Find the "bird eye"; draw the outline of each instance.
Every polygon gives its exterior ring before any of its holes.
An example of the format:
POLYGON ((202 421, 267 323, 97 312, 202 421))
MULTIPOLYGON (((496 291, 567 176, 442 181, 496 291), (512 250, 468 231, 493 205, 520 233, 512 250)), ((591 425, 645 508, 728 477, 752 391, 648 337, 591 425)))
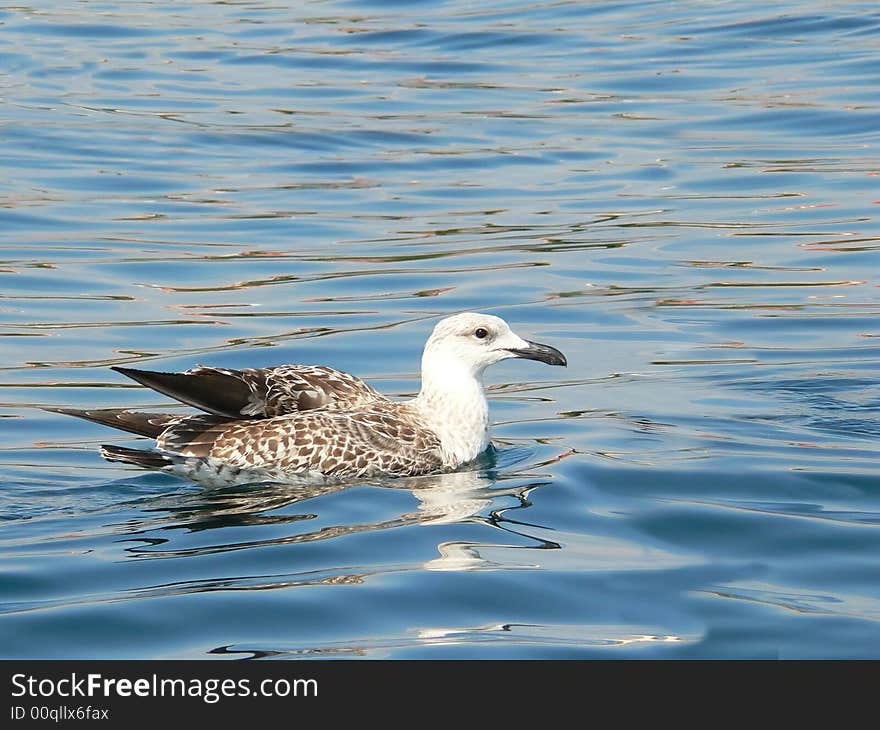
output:
POLYGON ((477 328, 474 333, 474 336, 479 339, 485 339, 488 335, 488 331, 484 328, 477 328))

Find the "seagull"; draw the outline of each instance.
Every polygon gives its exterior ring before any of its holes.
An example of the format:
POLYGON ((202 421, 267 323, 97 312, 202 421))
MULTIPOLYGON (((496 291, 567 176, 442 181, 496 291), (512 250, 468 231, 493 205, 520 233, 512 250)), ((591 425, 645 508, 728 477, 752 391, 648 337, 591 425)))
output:
POLYGON ((486 367, 508 358, 524 358, 559 366, 568 365, 565 357, 558 349, 521 338, 499 317, 469 311, 439 320, 425 346, 421 361, 421 390, 414 399, 394 402, 354 375, 325 366, 296 364, 238 370, 200 365, 184 372, 168 373, 120 367, 111 368, 143 385, 202 411, 197 414, 146 413, 121 409, 84 410, 69 408, 46 409, 156 439, 155 449, 139 449, 110 445, 100 447, 104 459, 173 474, 207 485, 217 486, 261 481, 326 482, 361 478, 417 476, 452 471, 474 460, 490 447, 488 409, 482 379, 486 367))

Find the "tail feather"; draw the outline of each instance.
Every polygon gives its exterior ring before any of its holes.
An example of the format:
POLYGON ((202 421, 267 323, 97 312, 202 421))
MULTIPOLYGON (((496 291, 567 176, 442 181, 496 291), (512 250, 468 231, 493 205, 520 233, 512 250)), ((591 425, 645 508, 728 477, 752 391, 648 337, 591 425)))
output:
POLYGON ((153 438, 157 438, 165 429, 175 421, 181 419, 180 415, 138 412, 121 409, 102 409, 86 410, 67 408, 44 407, 43 410, 50 412, 73 416, 132 433, 153 438))
POLYGON ((100 450, 103 457, 112 462, 118 462, 187 478, 207 486, 225 486, 277 480, 278 475, 270 470, 256 469, 244 469, 209 459, 150 449, 138 449, 114 445, 102 445, 100 450))
POLYGON ((153 450, 136 449, 113 445, 101 445, 101 454, 107 461, 126 463, 149 469, 162 469, 173 464, 173 459, 169 456, 153 450))

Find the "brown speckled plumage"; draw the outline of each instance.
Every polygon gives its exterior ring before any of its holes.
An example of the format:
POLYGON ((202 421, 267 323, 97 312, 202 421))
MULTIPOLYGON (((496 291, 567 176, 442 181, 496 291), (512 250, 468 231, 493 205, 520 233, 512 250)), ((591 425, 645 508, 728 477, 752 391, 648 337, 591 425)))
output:
MULTIPOLYGON (((408 404, 393 402, 353 375, 324 366, 288 365, 268 368, 236 370, 200 366, 179 374, 115 368, 141 383, 211 413, 181 416, 112 410, 96 411, 57 410, 155 438, 158 451, 167 461, 165 468, 200 481, 229 481, 228 475, 233 472, 237 481, 255 476, 297 475, 306 478, 343 479, 384 475, 419 475, 439 471, 443 466, 437 435, 421 426, 408 404)), ((133 449, 118 453, 105 446, 104 455, 111 460, 134 461, 133 449)), ((144 465, 155 468, 155 453, 149 452, 144 465)))
POLYGON ((304 365, 283 365, 274 367, 237 370, 217 367, 199 366, 181 373, 164 373, 117 367, 113 369, 147 386, 206 412, 231 418, 266 418, 321 408, 331 410, 349 410, 371 402, 387 399, 362 380, 348 373, 324 366, 304 365))
POLYGON ((183 456, 204 458, 242 469, 271 469, 293 474, 318 474, 338 478, 374 476, 382 474, 417 475, 436 471, 443 466, 437 436, 419 425, 406 405, 381 399, 346 412, 328 409, 321 409, 257 420, 217 420, 209 416, 194 416, 183 420, 164 431, 157 439, 157 448, 183 456))

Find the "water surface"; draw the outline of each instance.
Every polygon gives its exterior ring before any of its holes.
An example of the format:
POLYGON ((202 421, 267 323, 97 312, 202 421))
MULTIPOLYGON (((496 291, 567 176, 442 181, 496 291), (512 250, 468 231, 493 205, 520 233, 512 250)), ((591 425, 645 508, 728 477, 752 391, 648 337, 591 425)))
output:
POLYGON ((365 657, 369 658, 880 657, 880 402, 877 253, 880 242, 880 16, 874 3, 602 2, 385 3, 361 1, 300 3, 49 3, 0 9, 0 656, 42 658, 365 657), (235 368, 310 361, 349 370, 396 397, 417 392, 420 348, 439 316, 476 309, 505 317, 521 335, 559 347, 569 358, 567 370, 524 361, 502 363, 487 373, 498 460, 452 475, 312 491, 268 484, 214 490, 100 460, 100 443, 145 443, 99 426, 40 411, 39 406, 165 408, 167 400, 113 373, 110 364, 171 370, 203 363, 235 368))

